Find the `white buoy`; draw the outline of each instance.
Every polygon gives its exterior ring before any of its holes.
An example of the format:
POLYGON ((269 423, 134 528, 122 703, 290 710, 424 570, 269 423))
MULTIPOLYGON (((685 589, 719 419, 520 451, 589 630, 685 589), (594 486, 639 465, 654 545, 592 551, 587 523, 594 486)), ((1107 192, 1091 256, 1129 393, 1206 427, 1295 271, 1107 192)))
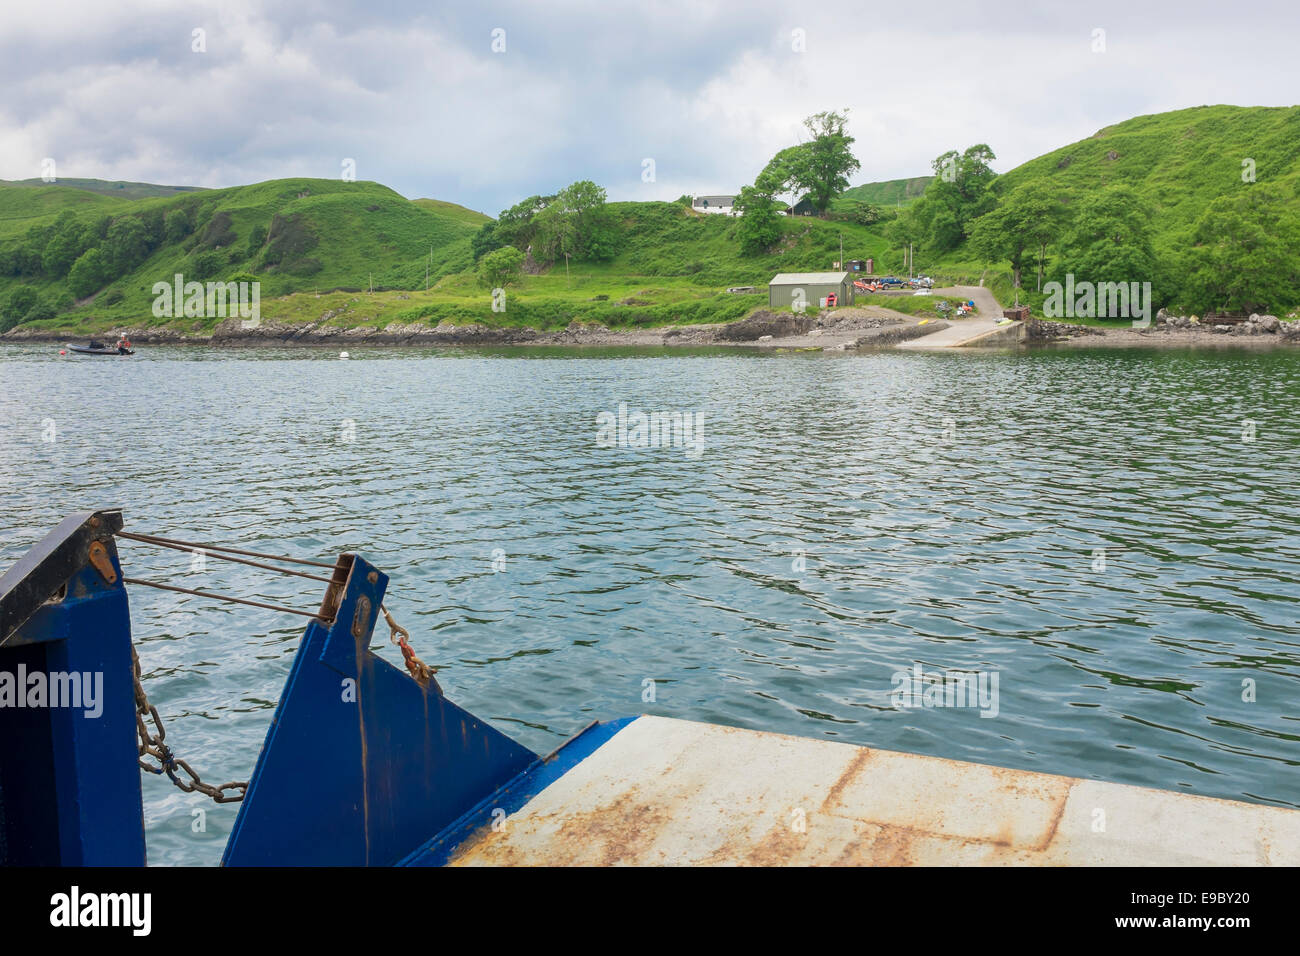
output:
POLYGON ((350 358, 348 351, 343 351, 339 353, 339 358, 342 360, 346 360, 350 358))

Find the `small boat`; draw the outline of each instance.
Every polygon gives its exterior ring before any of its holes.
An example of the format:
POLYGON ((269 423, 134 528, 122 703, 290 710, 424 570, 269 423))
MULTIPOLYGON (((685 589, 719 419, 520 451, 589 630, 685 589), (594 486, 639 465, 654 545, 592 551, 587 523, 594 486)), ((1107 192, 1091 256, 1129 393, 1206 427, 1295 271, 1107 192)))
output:
POLYGON ((130 349, 120 352, 116 347, 100 345, 96 343, 92 343, 88 345, 73 345, 69 344, 67 347, 68 351, 74 352, 79 354, 115 356, 120 355, 135 355, 134 350, 130 349))

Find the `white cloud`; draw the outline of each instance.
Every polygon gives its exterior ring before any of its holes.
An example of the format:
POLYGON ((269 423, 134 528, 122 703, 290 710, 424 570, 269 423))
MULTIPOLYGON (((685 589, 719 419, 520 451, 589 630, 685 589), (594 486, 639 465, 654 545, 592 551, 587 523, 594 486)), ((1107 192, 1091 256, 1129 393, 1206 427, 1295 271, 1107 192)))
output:
POLYGON ((513 4, 444 10, 422 5, 208 3, 184 10, 147 0, 104 5, 57 1, 0 9, 0 178, 36 177, 43 157, 56 157, 61 175, 220 186, 291 175, 336 176, 344 157, 356 158, 359 178, 379 180, 410 196, 433 195, 494 212, 527 194, 551 191, 577 178, 595 178, 616 198, 673 198, 681 193, 733 190, 750 180, 776 150, 797 140, 804 115, 849 106, 863 181, 926 174, 933 156, 980 141, 992 145, 1002 170, 1134 115, 1209 103, 1286 106, 1298 100, 1290 46, 1297 18, 1290 5, 1252 6, 1249 17, 1230 17, 1217 5, 1178 4, 1165 13, 1116 3, 1027 12, 1016 4, 943 3, 912 13, 830 4, 680 2, 619 7, 592 3, 513 4), (191 30, 207 30, 207 53, 190 52, 191 30), (491 52, 491 29, 506 29, 507 53, 491 52), (1093 29, 1106 29, 1106 53, 1092 53, 1093 29), (656 160, 656 182, 641 182, 641 162, 656 160), (794 28, 806 30, 806 53, 790 49, 794 28))

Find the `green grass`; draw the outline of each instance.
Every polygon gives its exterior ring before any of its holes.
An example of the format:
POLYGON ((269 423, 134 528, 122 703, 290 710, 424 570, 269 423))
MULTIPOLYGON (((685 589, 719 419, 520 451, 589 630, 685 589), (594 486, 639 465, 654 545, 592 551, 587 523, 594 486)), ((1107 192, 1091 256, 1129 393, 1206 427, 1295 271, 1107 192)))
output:
MULTIPOLYGON (((1243 160, 1254 159, 1257 182, 1281 186, 1288 215, 1300 217, 1300 107, 1243 107, 1215 105, 1137 117, 1103 129, 1089 137, 1036 158, 1000 176, 994 186, 1001 196, 1021 187, 1045 183, 1068 203, 1112 184, 1131 187, 1151 210, 1153 245, 1159 267, 1155 293, 1157 300, 1177 298, 1196 221, 1212 201, 1246 187, 1242 180, 1243 160)), ((963 245, 950 252, 934 256, 918 253, 917 269, 935 276, 936 283, 978 283, 981 276, 1000 301, 1010 306, 1016 296, 1008 263, 983 264, 963 245)), ((1039 316, 1044 296, 1036 291, 1036 264, 1025 269, 1020 299, 1039 316)), ((1110 327, 1127 326, 1128 320, 1061 320, 1110 327)), ((1285 315, 1295 303, 1278 303, 1271 311, 1285 315)))
POLYGON ((491 220, 491 217, 483 213, 472 210, 455 203, 425 198, 412 201, 418 206, 439 213, 449 218, 477 227, 491 220))
POLYGON ((1243 107, 1215 105, 1137 117, 1103 129, 1088 138, 1033 159, 1001 176, 999 188, 1004 192, 1037 181, 1046 181, 1062 194, 1078 195, 1107 185, 1124 184, 1134 188, 1152 207, 1157 250, 1183 239, 1210 201, 1242 187, 1243 159, 1255 160, 1257 181, 1283 184, 1300 215, 1297 187, 1300 183, 1300 107, 1243 107))
POLYGON ((9 185, 42 189, 47 186, 90 192, 115 198, 128 199, 153 198, 202 191, 204 187, 186 186, 173 186, 145 183, 78 178, 66 178, 58 177, 53 184, 38 178, 15 181, 0 181, 0 185, 9 185))
MULTIPOLYGON (((572 262, 567 279, 563 261, 537 276, 526 276, 508 290, 506 313, 492 313, 490 294, 476 282, 469 238, 488 217, 452 203, 428 199, 410 201, 379 184, 293 178, 235 188, 133 198, 70 187, 0 184, 0 243, 19 241, 33 224, 51 223, 66 208, 89 217, 190 204, 203 216, 227 211, 238 241, 226 251, 228 273, 254 271, 243 247, 253 227, 265 227, 274 215, 301 215, 320 240, 306 255, 319 261, 321 270, 308 276, 272 269, 261 272, 263 318, 291 322, 317 321, 325 311, 346 307, 336 324, 473 322, 555 329, 575 320, 622 327, 731 320, 767 303, 765 296, 727 295, 727 286, 753 285, 762 290, 775 272, 830 270, 843 251, 844 259, 874 259, 877 274, 905 274, 903 252, 884 239, 884 224, 866 226, 801 217, 782 220, 783 238, 765 255, 741 255, 735 218, 698 215, 674 203, 609 203, 616 226, 614 254, 607 262, 572 262), (379 293, 364 295, 372 280, 379 293), (433 288, 425 292, 426 268, 433 288)), ((1281 182, 1300 212, 1300 109, 1212 106, 1135 118, 1026 163, 1000 177, 999 191, 1044 179, 1063 195, 1077 196, 1108 183, 1127 183, 1150 201, 1158 254, 1186 244, 1192 225, 1208 202, 1241 185, 1241 159, 1254 158, 1259 182, 1281 182)), ((116 325, 156 323, 149 310, 152 283, 185 271, 194 251, 192 239, 160 248, 139 268, 101 292, 97 300, 41 325, 99 331, 116 325), (104 306, 105 291, 123 294, 116 306, 104 306)), ((932 275, 937 285, 984 284, 1006 306, 1016 299, 1008 264, 986 264, 963 247, 938 257, 917 250, 915 271, 932 275)), ((886 204, 914 199, 931 177, 856 186, 840 198, 886 204)), ((929 297, 883 297, 881 304, 902 311, 934 308, 929 297)), ((1034 270, 1027 269, 1020 301, 1042 311, 1034 270)), ((51 295, 61 290, 60 282, 26 280, 51 295)), ((0 277, 0 302, 17 280, 0 277)))
POLYGON ((853 202, 863 202, 883 206, 893 206, 904 205, 920 197, 934 177, 930 176, 919 177, 862 184, 848 189, 832 203, 832 209, 843 208, 853 202))
POLYGON ((127 207, 127 201, 122 197, 110 197, 88 191, 51 185, 43 187, 17 184, 0 181, 0 241, 24 235, 31 226, 50 223, 63 211, 70 210, 79 215, 113 214, 127 207))
MULTIPOLYGON (((0 186, 0 241, 18 242, 33 225, 49 225, 67 208, 88 219, 160 209, 165 213, 184 206, 193 208, 200 222, 218 212, 228 213, 236 241, 218 250, 224 264, 219 279, 242 273, 256 274, 264 300, 298 292, 345 288, 394 287, 415 288, 424 285, 427 259, 433 249, 431 279, 470 267, 469 239, 478 228, 477 214, 452 204, 413 203, 388 188, 375 183, 312 179, 286 179, 239 187, 133 200, 119 199, 61 186, 0 186), (318 241, 304 256, 319 263, 319 270, 307 275, 279 267, 259 268, 257 251, 249 255, 248 238, 255 228, 265 230, 275 216, 300 216, 318 241)), ((136 269, 100 290, 94 301, 62 317, 62 326, 158 323, 151 313, 153 284, 190 271, 200 230, 181 241, 163 244, 136 269), (111 306, 104 303, 108 292, 121 292, 121 300, 111 306)), ((20 281, 48 294, 63 290, 63 280, 0 278, 0 300, 20 281)))

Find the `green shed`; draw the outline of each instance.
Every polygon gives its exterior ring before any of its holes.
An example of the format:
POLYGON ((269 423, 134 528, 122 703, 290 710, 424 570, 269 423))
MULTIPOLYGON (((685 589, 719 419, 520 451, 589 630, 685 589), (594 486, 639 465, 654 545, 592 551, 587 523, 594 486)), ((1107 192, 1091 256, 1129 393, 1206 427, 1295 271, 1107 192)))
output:
POLYGON ((793 307, 797 298, 801 299, 811 311, 817 311, 823 298, 835 293, 838 306, 853 304, 853 286, 849 272, 822 272, 818 273, 785 273, 776 275, 769 283, 769 307, 773 309, 788 309, 793 307))

